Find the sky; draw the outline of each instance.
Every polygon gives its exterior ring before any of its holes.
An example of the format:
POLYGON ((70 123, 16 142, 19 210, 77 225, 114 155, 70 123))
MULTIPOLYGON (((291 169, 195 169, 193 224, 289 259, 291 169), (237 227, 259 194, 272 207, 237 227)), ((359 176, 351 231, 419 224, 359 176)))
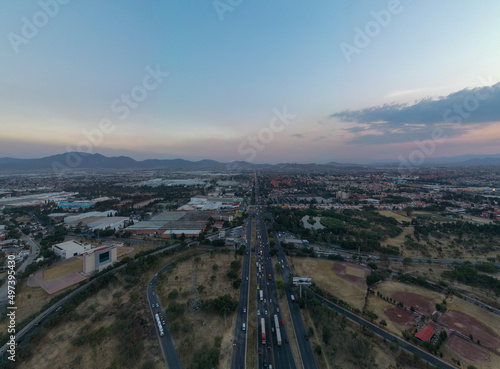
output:
POLYGON ((126 155, 138 160, 153 158, 213 159, 223 161, 243 160, 255 163, 299 162, 303 163, 399 161, 468 154, 500 154, 500 2, 485 0, 480 3, 458 0, 423 1, 411 0, 286 0, 264 1, 238 0, 62 0, 0 1, 0 157, 33 158, 73 151, 96 153, 111 156, 126 155))

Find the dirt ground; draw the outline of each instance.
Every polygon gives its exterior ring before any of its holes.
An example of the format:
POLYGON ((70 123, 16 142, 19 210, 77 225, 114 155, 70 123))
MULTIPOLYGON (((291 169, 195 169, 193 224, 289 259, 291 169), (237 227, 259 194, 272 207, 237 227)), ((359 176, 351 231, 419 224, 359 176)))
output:
POLYGON ((438 322, 466 335, 472 335, 475 341, 479 340, 482 346, 491 348, 493 350, 497 350, 500 346, 500 336, 497 335, 493 329, 469 315, 453 310, 449 310, 441 316, 438 322))
MULTIPOLYGON (((298 276, 304 276, 311 277, 313 282, 322 289, 343 300, 352 306, 361 310, 363 309, 367 286, 366 283, 360 284, 351 282, 337 275, 334 271, 334 265, 343 263, 326 260, 321 260, 306 258, 293 258, 294 274, 298 276)), ((360 268, 355 264, 350 264, 354 268, 360 268)))
POLYGON ((435 306, 438 301, 428 296, 411 292, 399 291, 393 293, 390 297, 399 302, 401 302, 407 307, 413 307, 416 311, 425 315, 430 316, 435 310, 435 306))
MULTIPOLYGON (((168 281, 162 284, 162 288, 159 292, 163 308, 167 308, 170 302, 168 294, 176 288, 180 293, 176 301, 183 304, 187 303, 192 296, 194 268, 197 267, 197 286, 204 285, 205 289, 199 294, 201 299, 212 298, 228 294, 238 302, 239 296, 239 290, 232 287, 230 279, 226 275, 230 268, 230 263, 235 260, 234 253, 225 254, 217 253, 212 257, 209 253, 200 256, 201 261, 197 265, 193 259, 180 263, 168 275, 168 281), (218 269, 214 272, 212 265, 218 264, 218 269), (182 295, 183 291, 188 291, 187 297, 182 295), (211 280, 212 275, 216 276, 215 280, 211 280)), ((214 338, 218 336, 223 336, 221 350, 220 367, 225 368, 230 366, 232 351, 232 342, 234 331, 234 324, 235 312, 225 318, 215 313, 206 313, 202 311, 194 314, 187 312, 183 314, 181 325, 187 324, 191 327, 189 332, 180 331, 172 334, 177 346, 183 363, 187 367, 192 363, 193 353, 202 349, 204 345, 212 346, 214 338), (205 337, 207 339, 189 340, 194 329, 198 337, 205 337)), ((168 322, 170 326, 174 322, 168 322)), ((239 260, 243 259, 238 255, 239 260)))
MULTIPOLYGON (((488 331, 491 331, 491 335, 498 337, 494 341, 496 345, 500 345, 497 339, 500 338, 500 316, 486 310, 478 306, 460 298, 454 296, 447 299, 447 306, 449 310, 456 311, 455 315, 462 314, 468 315, 471 318, 478 321, 478 325, 482 325, 487 328, 488 331)), ((489 342, 488 336, 482 339, 481 336, 483 332, 476 333, 472 331, 463 330, 458 327, 456 328, 464 333, 468 334, 472 333, 475 340, 480 339, 481 345, 491 347, 493 348, 493 342, 489 342)), ((500 346, 496 346, 497 352, 500 346)))
MULTIPOLYGON (((411 302, 426 309, 426 310, 430 310, 429 302, 426 300, 431 299, 435 301, 435 303, 440 302, 445 298, 445 296, 435 291, 430 290, 419 286, 408 284, 390 281, 385 281, 379 284, 378 284, 376 289, 385 296, 389 297, 396 293, 404 292, 408 293, 422 296, 424 299, 419 305, 418 301, 414 303, 410 298, 407 302, 411 302)), ((397 302, 401 300, 396 298, 397 302)), ((416 308, 418 306, 413 306, 416 308)), ((404 303, 406 301, 402 301, 404 303)))
POLYGON ((460 338, 455 335, 450 336, 440 349, 445 357, 452 358, 460 360, 462 368, 466 368, 470 365, 472 365, 478 369, 496 369, 500 367, 500 356, 499 356, 493 352, 460 338))
POLYGON ((402 309, 376 296, 377 295, 370 294, 368 298, 366 306, 364 311, 372 311, 379 317, 378 321, 382 320, 386 321, 387 325, 385 329, 394 334, 401 336, 401 331, 407 329, 411 324, 410 314, 406 312, 402 309), (401 315, 401 318, 398 318, 397 315, 401 315))
POLYGON ((77 259, 71 261, 60 264, 54 267, 49 268, 43 271, 43 280, 51 280, 66 275, 70 273, 79 271, 83 271, 83 259, 77 259))

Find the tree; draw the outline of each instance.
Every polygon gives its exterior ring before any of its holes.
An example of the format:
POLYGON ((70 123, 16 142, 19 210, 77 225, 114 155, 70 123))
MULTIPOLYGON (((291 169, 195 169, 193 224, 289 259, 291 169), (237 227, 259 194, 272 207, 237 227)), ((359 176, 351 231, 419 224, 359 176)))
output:
POLYGON ((232 282, 232 284, 233 288, 238 289, 241 285, 242 281, 241 278, 238 278, 232 282))
POLYGON ((416 351, 413 355, 414 363, 417 364, 419 363, 421 358, 419 353, 417 352, 416 351))
POLYGON ((321 345, 316 345, 315 348, 315 352, 317 355, 321 355, 322 353, 322 349, 321 345))
POLYGON ((405 257, 403 260, 403 265, 406 267, 410 266, 413 262, 412 258, 410 257, 405 257))
POLYGON ((237 278, 237 274, 236 270, 232 269, 230 269, 227 274, 227 277, 231 279, 235 279, 237 278))
POLYGON ((279 290, 284 291, 285 287, 284 281, 280 279, 276 279, 276 282, 275 280, 276 285, 279 290))
POLYGON ((323 342, 327 345, 329 345, 330 341, 331 337, 332 339, 332 334, 331 330, 328 326, 324 326, 323 328, 323 332, 322 336, 323 342))

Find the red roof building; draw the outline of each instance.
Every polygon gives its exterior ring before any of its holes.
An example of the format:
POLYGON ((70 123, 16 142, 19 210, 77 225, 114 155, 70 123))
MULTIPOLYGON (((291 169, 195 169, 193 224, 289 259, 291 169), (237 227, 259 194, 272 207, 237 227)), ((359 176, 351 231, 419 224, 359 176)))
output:
POLYGON ((436 332, 436 330, 429 326, 425 326, 424 328, 417 333, 416 332, 415 337, 419 339, 424 342, 430 340, 436 332))

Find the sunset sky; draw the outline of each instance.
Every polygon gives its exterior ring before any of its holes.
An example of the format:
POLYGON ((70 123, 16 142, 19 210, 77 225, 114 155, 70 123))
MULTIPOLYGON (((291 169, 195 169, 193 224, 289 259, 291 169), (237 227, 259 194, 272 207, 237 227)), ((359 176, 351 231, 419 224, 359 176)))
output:
POLYGON ((245 160, 257 163, 298 162, 371 162, 408 157, 424 141, 435 139, 431 157, 470 154, 500 154, 500 2, 491 0, 478 2, 456 0, 418 1, 278 0, 274 1, 204 0, 42 0, 38 1, 0 1, 0 157, 33 158, 73 151, 84 151, 112 156, 125 155, 138 159, 157 158, 213 159, 222 161, 245 160))

